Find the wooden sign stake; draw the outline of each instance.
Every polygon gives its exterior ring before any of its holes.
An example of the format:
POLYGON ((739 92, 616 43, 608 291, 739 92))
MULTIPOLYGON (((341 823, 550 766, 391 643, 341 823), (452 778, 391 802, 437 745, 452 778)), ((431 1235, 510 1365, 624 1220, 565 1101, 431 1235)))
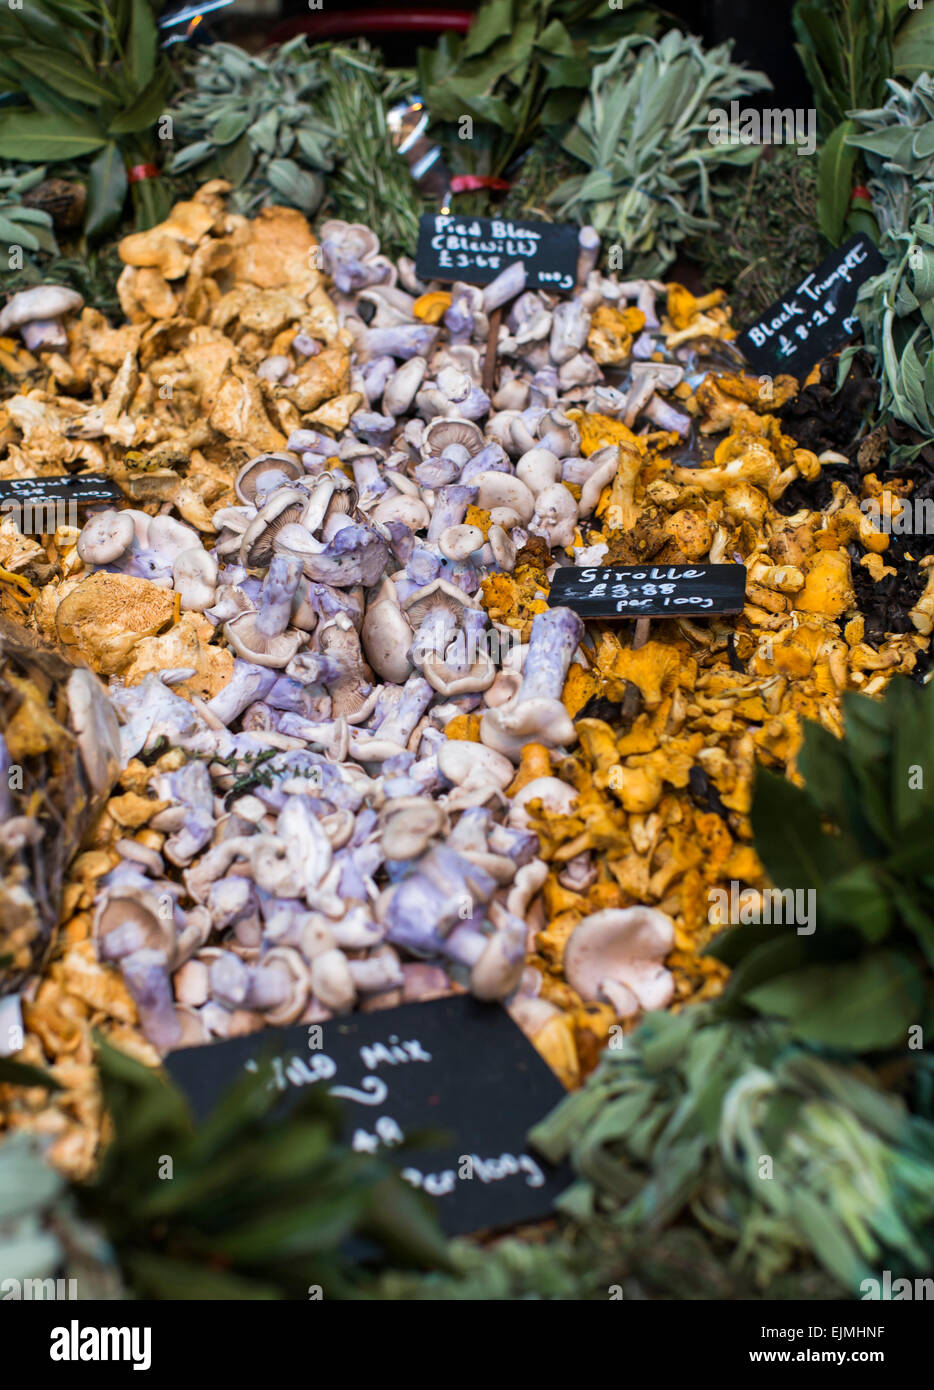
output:
POLYGON ((496 355, 498 343, 498 332, 502 317, 504 306, 499 306, 491 312, 489 319, 489 332, 482 374, 482 389, 488 395, 492 394, 496 362, 496 355))
MULTIPOLYGON (((638 687, 629 682, 621 704, 621 714, 624 719, 631 722, 637 715, 641 696, 638 687)), ((647 617, 641 617, 636 620, 631 646, 632 650, 639 649, 648 641, 651 619, 647 617)))

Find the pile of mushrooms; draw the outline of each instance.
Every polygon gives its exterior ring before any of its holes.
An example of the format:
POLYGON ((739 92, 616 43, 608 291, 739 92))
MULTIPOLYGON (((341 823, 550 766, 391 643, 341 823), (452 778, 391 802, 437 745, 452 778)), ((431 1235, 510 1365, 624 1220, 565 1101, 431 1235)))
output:
MULTIPOLYGON (((834 728, 840 691, 910 669, 926 638, 922 626, 869 653, 854 610, 847 546, 859 539, 878 568, 884 547, 841 483, 825 512, 785 516, 776 509, 790 485, 819 478, 822 461, 784 436, 748 377, 709 374, 701 356, 732 337, 720 292, 697 300, 681 287, 606 277, 596 268, 596 236, 581 232, 578 289, 567 299, 529 288, 519 263, 486 286, 421 284, 409 259, 388 260, 369 228, 331 220, 316 245, 278 208, 250 224, 223 213, 223 186, 214 182, 152 232, 123 243, 122 300, 132 329, 105 398, 92 407, 77 399, 53 421, 43 391, 28 391, 10 413, 24 433, 9 457, 26 458, 27 424, 53 432, 60 463, 76 439, 133 442, 148 468, 112 465, 135 505, 99 512, 63 543, 62 580, 39 595, 35 620, 109 676, 124 770, 100 832, 109 859, 93 890, 93 938, 105 970, 119 972, 149 1042, 160 1049, 461 990, 501 1001, 571 1084, 617 1022, 709 988, 681 970, 706 909, 705 886, 729 876, 763 882, 748 842, 748 791, 756 756, 790 765, 799 715, 815 709, 834 728), (641 649, 546 602, 556 565, 727 560, 747 565, 749 603, 741 620, 672 621, 641 649), (177 387, 155 440, 147 421, 163 378, 177 387), (187 393, 198 390, 215 401, 204 433, 187 393), (710 459, 696 468, 698 441, 727 429, 710 459), (265 256, 280 233, 288 233, 276 279, 265 256), (491 376, 484 371, 493 315, 500 317, 491 376), (634 691, 636 716, 611 716, 634 691), (686 834, 697 834, 699 858, 683 853, 686 834), (707 822, 689 800, 703 788, 707 822)), ((60 385, 87 363, 88 309, 66 357, 50 350, 44 360, 60 385)))

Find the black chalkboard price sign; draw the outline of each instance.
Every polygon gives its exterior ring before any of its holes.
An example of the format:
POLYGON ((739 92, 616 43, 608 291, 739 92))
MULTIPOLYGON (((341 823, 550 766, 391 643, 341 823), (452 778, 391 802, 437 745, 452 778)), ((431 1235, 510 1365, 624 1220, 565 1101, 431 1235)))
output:
POLYGON ((105 475, 85 474, 56 477, 41 477, 0 481, 0 516, 12 516, 22 533, 35 535, 54 532, 60 525, 81 525, 81 512, 91 507, 105 507, 124 502, 125 497, 118 485, 105 475))
POLYGON ((568 606, 585 618, 701 617, 742 612, 744 605, 746 569, 740 564, 586 567, 562 567, 557 570, 552 581, 549 597, 549 606, 568 606))
POLYGON ((271 1029, 245 1037, 176 1051, 165 1058, 168 1071, 188 1097, 196 1120, 203 1120, 244 1069, 261 1071, 286 1106, 312 1087, 320 1087, 343 1104, 343 1138, 355 1151, 376 1154, 398 1167, 407 1183, 437 1199, 440 1223, 450 1236, 543 1218, 572 1179, 569 1170, 553 1167, 526 1144, 526 1132, 564 1097, 564 1088, 502 1007, 478 1002, 466 994, 367 1014, 354 1014, 317 1025, 271 1029), (401 1148, 404 1140, 429 1132, 434 1139, 401 1148))
POLYGON ((862 284, 883 270, 883 258, 866 234, 857 234, 828 256, 816 269, 788 290, 784 297, 767 308, 758 321, 744 330, 735 342, 755 372, 768 375, 789 373, 802 379, 816 362, 845 343, 860 326, 853 310, 862 284))
POLYGON ((578 228, 569 225, 445 214, 425 214, 420 219, 415 271, 422 280, 459 281, 480 285, 488 284, 513 262, 524 261, 527 269, 527 288, 563 293, 574 289, 578 256, 578 228))

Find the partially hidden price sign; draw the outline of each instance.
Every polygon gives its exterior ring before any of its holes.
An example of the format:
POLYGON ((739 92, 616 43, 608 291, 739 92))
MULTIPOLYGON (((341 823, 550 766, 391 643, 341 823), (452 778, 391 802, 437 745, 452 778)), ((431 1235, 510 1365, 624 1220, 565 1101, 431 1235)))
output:
POLYGON ((745 329, 736 340, 736 345, 756 372, 769 375, 788 373, 802 379, 816 362, 845 343, 860 325, 854 311, 857 296, 862 284, 883 270, 883 258, 867 235, 858 233, 828 256, 816 269, 791 288, 783 298, 768 307, 757 322, 745 329))
POLYGON ((91 507, 102 507, 126 501, 124 494, 116 483, 105 475, 85 474, 56 477, 40 477, 0 481, 0 515, 12 515, 23 534, 40 534, 54 531, 59 525, 77 525, 80 512, 91 507))
POLYGON ((563 293, 574 289, 578 256, 578 228, 569 225, 445 214, 425 214, 420 219, 415 271, 422 280, 459 281, 480 285, 488 284, 515 261, 524 261, 527 271, 527 288, 563 293))
POLYGON ((355 1150, 379 1155, 400 1169, 407 1183, 437 1199, 442 1228, 451 1236, 545 1217, 573 1176, 568 1170, 551 1166, 526 1145, 526 1132, 563 1098, 565 1089, 501 1006, 482 1003, 465 994, 368 1014, 355 1014, 318 1025, 271 1029, 241 1038, 176 1051, 166 1056, 167 1069, 189 1098, 196 1120, 202 1121, 244 1069, 261 1070, 287 1107, 311 1087, 320 1087, 343 1103, 344 1139, 355 1150), (402 1142, 415 1136, 415 1145, 401 1149, 402 1142))
POLYGON ((585 618, 620 618, 702 616, 741 613, 744 607, 746 570, 742 564, 662 565, 655 566, 561 567, 554 573, 548 601, 551 607, 568 606, 585 618))

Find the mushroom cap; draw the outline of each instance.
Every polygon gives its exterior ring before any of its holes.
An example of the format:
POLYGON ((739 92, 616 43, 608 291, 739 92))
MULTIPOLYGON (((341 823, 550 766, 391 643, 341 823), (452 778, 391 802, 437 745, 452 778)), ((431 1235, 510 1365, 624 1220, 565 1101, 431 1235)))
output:
POLYGON ((395 798, 387 801, 380 812, 381 844, 385 857, 392 861, 415 859, 428 849, 431 839, 442 832, 445 824, 444 810, 437 803, 429 798, 415 796, 395 798))
POLYGON ((498 672, 490 686, 484 691, 484 703, 491 707, 504 705, 515 701, 522 682, 521 672, 507 669, 503 669, 498 672))
POLYGON ((310 970, 299 951, 289 947, 274 947, 258 959, 255 968, 258 972, 271 968, 283 969, 291 976, 292 986, 289 995, 281 1004, 265 1012, 266 1023, 277 1026, 293 1023, 303 1012, 310 993, 310 970))
POLYGON ((572 931, 564 951, 564 971, 568 981, 584 1000, 607 999, 624 1017, 640 1009, 653 1010, 666 1007, 675 992, 673 978, 662 962, 674 944, 674 925, 670 917, 654 908, 640 905, 626 909, 606 909, 585 917, 572 931))
POLYGON ((495 561, 502 570, 509 572, 513 569, 517 556, 517 550, 507 531, 500 525, 494 522, 490 525, 487 538, 494 556, 495 561))
POLYGON ((480 736, 483 743, 517 761, 524 745, 530 742, 538 742, 550 747, 567 746, 577 741, 577 733, 573 723, 561 701, 544 697, 534 697, 512 705, 487 708, 481 718, 480 736))
POLYGON ((444 556, 453 561, 464 561, 483 547, 485 540, 483 533, 478 527, 468 524, 460 524, 447 527, 441 534, 438 540, 438 546, 444 556))
POLYGON ((282 485, 301 478, 304 474, 303 466, 291 453, 261 453, 247 462, 237 475, 235 489, 237 495, 243 503, 254 504, 258 493, 267 494, 282 485))
POLYGON ((285 487, 277 490, 243 532, 238 557, 240 564, 248 568, 267 567, 274 553, 274 542, 277 535, 285 526, 300 522, 305 514, 309 499, 306 493, 292 488, 285 487))
POLYGON ((494 750, 474 741, 449 739, 440 747, 437 755, 438 767, 442 774, 457 787, 477 787, 483 785, 505 788, 514 776, 514 770, 509 760, 494 750))
POLYGON ((329 219, 320 228, 320 243, 330 242, 334 243, 342 259, 368 260, 377 255, 380 249, 379 237, 375 231, 361 223, 348 223, 340 219, 329 219))
POLYGON ((559 546, 566 547, 573 544, 578 516, 578 503, 565 485, 559 482, 544 488, 536 495, 534 516, 529 528, 532 533, 543 536, 552 548, 559 546))
POLYGON ((335 1012, 347 1012, 352 1008, 356 998, 356 989, 346 958, 341 950, 335 947, 318 953, 311 962, 310 975, 313 994, 325 1006, 335 1012))
POLYGON ((370 514, 372 520, 383 525, 393 521, 400 522, 413 532, 426 529, 430 522, 430 512, 426 504, 419 497, 406 494, 396 490, 380 500, 370 514))
POLYGON ((308 557, 319 554, 326 548, 325 544, 317 539, 300 522, 290 521, 276 529, 272 544, 273 553, 270 557, 269 564, 276 555, 302 562, 308 557))
POLYGON ((573 787, 556 777, 542 776, 531 779, 512 797, 506 824, 515 829, 529 829, 531 818, 526 806, 531 802, 540 800, 545 810, 551 814, 565 816, 570 815, 578 798, 578 794, 573 787))
POLYGON ((72 672, 67 681, 66 692, 72 724, 76 732, 78 746, 83 766, 94 791, 101 795, 106 795, 119 773, 121 764, 120 732, 116 713, 101 684, 90 671, 79 667, 72 672))
POLYGON ((484 444, 483 433, 475 423, 459 417, 441 416, 431 421, 425 429, 422 445, 423 457, 439 457, 448 445, 459 444, 466 448, 471 456, 480 451, 484 444))
POLYGON ((196 1009, 182 1004, 176 1004, 175 1012, 180 1032, 177 1046, 182 1047, 197 1046, 208 1042, 210 1037, 209 1031, 204 1020, 196 1009))
POLYGON ((491 657, 482 652, 466 671, 451 672, 439 653, 427 653, 422 661, 422 673, 434 690, 446 697, 482 692, 489 688, 496 677, 496 667, 491 657))
POLYGON ((367 608, 361 630, 362 645, 369 664, 382 679, 397 684, 403 684, 413 669, 407 655, 414 634, 405 615, 397 603, 388 597, 370 604, 367 608))
POLYGON ((174 587, 181 595, 181 609, 188 611, 202 611, 215 602, 218 571, 217 561, 201 545, 181 551, 174 559, 172 569, 174 587))
POLYGON ((536 495, 544 489, 556 483, 560 477, 561 466, 558 456, 552 450, 542 447, 537 447, 525 452, 518 460, 516 466, 516 476, 536 495))
POLYGON ((443 579, 435 579, 410 595, 403 605, 406 615, 413 627, 417 629, 426 616, 436 608, 445 607, 460 621, 464 608, 480 609, 481 605, 463 590, 443 579))
POLYGON ((147 544, 150 549, 158 551, 168 560, 174 561, 175 557, 183 551, 195 547, 201 548, 201 539, 198 531, 173 517, 161 514, 152 518, 148 527, 147 544))
POLYGON ((138 948, 162 952, 169 963, 173 960, 176 948, 174 905, 170 899, 168 911, 163 911, 161 901, 156 893, 134 888, 122 888, 106 893, 98 904, 94 920, 94 935, 100 943, 112 931, 129 923, 140 930, 141 936, 138 948))
POLYGON ((424 357, 416 355, 399 366, 389 380, 382 394, 382 410, 394 417, 399 417, 409 409, 427 372, 427 363, 424 357))
POLYGON ((80 309, 85 301, 79 293, 65 286, 45 284, 20 291, 12 296, 0 314, 0 334, 19 327, 24 324, 38 320, 51 320, 80 309))
POLYGON ((85 524, 77 540, 77 551, 80 558, 87 564, 103 565, 115 562, 130 548, 135 538, 134 518, 126 511, 107 510, 92 515, 85 524))
POLYGON ((521 479, 511 474, 490 470, 478 474, 472 479, 472 483, 477 486, 476 506, 489 510, 507 508, 514 512, 522 525, 530 521, 534 512, 535 500, 532 491, 521 479))
POLYGON ((275 668, 284 668, 297 653, 305 637, 304 633, 291 628, 273 636, 268 636, 258 631, 256 610, 251 609, 225 622, 224 632, 230 644, 238 654, 246 660, 258 665, 275 668))

